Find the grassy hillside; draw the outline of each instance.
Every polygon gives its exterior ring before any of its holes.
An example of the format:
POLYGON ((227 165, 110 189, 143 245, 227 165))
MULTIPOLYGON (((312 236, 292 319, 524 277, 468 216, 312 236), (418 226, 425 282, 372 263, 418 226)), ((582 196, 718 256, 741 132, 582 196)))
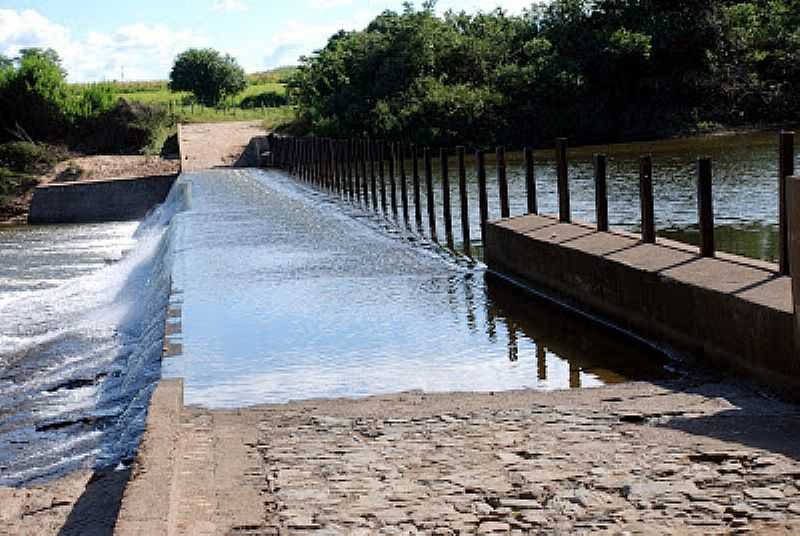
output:
MULTIPOLYGON (((249 83, 245 91, 226 100, 220 107, 212 108, 193 103, 193 98, 189 92, 171 92, 166 81, 109 82, 116 97, 129 101, 152 105, 160 105, 168 108, 177 121, 184 123, 253 120, 264 121, 268 128, 289 122, 294 118, 294 108, 288 105, 267 107, 243 108, 241 103, 246 99, 251 98, 267 93, 275 93, 279 95, 286 95, 285 79, 296 69, 292 67, 284 67, 273 70, 248 75, 249 83)), ((77 84, 72 87, 82 87, 77 84)))

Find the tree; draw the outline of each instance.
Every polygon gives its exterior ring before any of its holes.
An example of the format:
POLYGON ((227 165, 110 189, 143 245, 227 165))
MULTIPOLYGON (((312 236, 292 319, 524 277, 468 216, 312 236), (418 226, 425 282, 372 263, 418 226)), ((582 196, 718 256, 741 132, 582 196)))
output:
POLYGON ((223 55, 215 49, 190 49, 180 54, 176 59, 170 75, 170 88, 174 91, 187 91, 192 93, 200 103, 211 106, 217 105, 224 97, 234 95, 244 90, 247 85, 246 74, 231 55, 223 55))
POLYGON ((55 139, 62 134, 66 124, 65 108, 70 95, 58 55, 53 50, 25 49, 16 60, 16 67, 6 67, 0 80, 0 122, 4 136, 11 132, 41 140, 55 139))

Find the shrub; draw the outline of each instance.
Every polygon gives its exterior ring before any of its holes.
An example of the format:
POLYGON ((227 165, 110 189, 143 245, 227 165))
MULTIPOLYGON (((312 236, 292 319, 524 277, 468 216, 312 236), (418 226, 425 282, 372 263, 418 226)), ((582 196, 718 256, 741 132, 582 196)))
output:
POLYGON ((115 92, 113 86, 107 83, 100 83, 96 84, 89 84, 79 89, 71 98, 69 104, 69 113, 70 117, 75 123, 89 118, 95 117, 110 110, 115 105, 115 92))
POLYGON ((62 151, 52 147, 29 142, 11 142, 0 145, 0 165, 10 171, 27 174, 38 174, 47 172, 60 159, 62 151))
POLYGON ((18 196, 35 187, 38 182, 36 178, 30 175, 9 170, 0 166, 0 205, 5 198, 10 198, 18 196))
POLYGON ((159 140, 172 123, 167 110, 162 107, 130 102, 120 98, 111 109, 95 118, 85 121, 81 128, 76 130, 77 134, 74 144, 81 150, 88 153, 127 154, 148 152, 159 140))
POLYGON ((264 107, 269 108, 284 106, 288 104, 288 99, 286 95, 273 91, 267 91, 259 94, 249 96, 241 100, 240 107, 244 109, 251 109, 264 107))
POLYGON ((174 91, 187 91, 193 93, 199 102, 207 106, 216 106, 224 97, 238 94, 247 87, 247 79, 244 71, 231 55, 223 55, 212 49, 189 49, 177 57, 170 75, 170 89, 174 91))

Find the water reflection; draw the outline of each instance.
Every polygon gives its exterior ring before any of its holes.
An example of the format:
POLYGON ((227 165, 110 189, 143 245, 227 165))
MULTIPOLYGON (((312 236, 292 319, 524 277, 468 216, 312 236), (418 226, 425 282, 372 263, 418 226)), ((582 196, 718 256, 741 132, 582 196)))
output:
POLYGON ((183 355, 165 361, 165 376, 184 377, 186 403, 217 407, 236 407, 295 399, 362 396, 419 389, 427 391, 494 391, 525 388, 548 389, 587 387, 663 374, 663 360, 645 359, 626 339, 586 326, 584 321, 566 316, 505 283, 487 284, 483 268, 460 262, 390 226, 381 218, 366 216, 361 210, 309 191, 279 173, 219 172, 193 175, 193 209, 180 217, 174 283, 183 293, 183 355))
POLYGON ((632 379, 653 379, 669 377, 671 373, 664 367, 666 360, 662 353, 635 339, 620 335, 597 323, 541 300, 491 274, 486 274, 487 316, 504 325, 508 338, 509 360, 518 361, 521 355, 526 355, 536 363, 536 376, 541 384, 547 384, 549 363, 553 355, 568 363, 568 383, 571 388, 580 388, 584 377, 590 376, 592 381, 598 381, 605 384, 616 383, 632 379))
MULTIPOLYGON (((778 158, 777 133, 750 133, 724 136, 708 136, 648 143, 634 143, 574 148, 569 151, 570 173, 570 192, 573 219, 589 222, 595 222, 592 153, 600 152, 608 154, 609 221, 612 228, 634 232, 639 230, 638 160, 641 155, 652 153, 656 227, 675 238, 682 238, 676 231, 687 230, 689 238, 697 221, 696 196, 696 159, 703 155, 713 159, 715 220, 723 228, 719 249, 767 260, 774 258, 770 249, 749 248, 734 249, 741 233, 745 243, 750 232, 748 226, 758 225, 769 243, 775 242, 777 216, 778 158)), ((538 202, 541 214, 558 213, 555 163, 552 150, 540 150, 535 153, 538 202)), ((511 215, 526 213, 524 160, 521 152, 507 152, 507 157, 511 215)), ((474 158, 468 157, 468 165, 470 234, 478 256, 480 252, 480 234, 477 180, 474 158)), ((489 210, 490 219, 501 216, 494 155, 489 153, 486 157, 489 210)), ((457 181, 451 181, 451 199, 455 239, 459 250, 462 239, 457 181)), ((441 184, 438 161, 433 161, 437 228, 443 228, 441 184)), ((420 232, 426 234, 429 227, 425 195, 421 199, 423 221, 420 232)), ((795 165, 800 170, 800 151, 795 165)), ((413 196, 409 197, 413 212, 413 196)), ((409 161, 405 169, 412 169, 409 161)))

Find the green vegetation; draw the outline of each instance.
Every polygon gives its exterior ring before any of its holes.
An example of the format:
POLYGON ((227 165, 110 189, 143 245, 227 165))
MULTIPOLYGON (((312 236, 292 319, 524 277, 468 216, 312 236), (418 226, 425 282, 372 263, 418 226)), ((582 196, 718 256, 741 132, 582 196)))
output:
POLYGON ((174 91, 187 91, 192 93, 198 102, 207 106, 216 106, 227 96, 235 95, 243 91, 247 86, 246 74, 231 55, 223 55, 212 49, 189 49, 179 55, 176 59, 170 75, 170 89, 174 91))
POLYGON ((63 158, 64 151, 54 147, 28 142, 11 142, 0 145, 0 216, 8 216, 6 205, 9 201, 23 194, 38 184, 37 176, 49 172, 57 162, 63 158))
POLYGON ((386 11, 371 22, 364 31, 335 33, 323 49, 304 60, 289 80, 290 96, 299 107, 299 123, 317 134, 335 136, 366 135, 431 144, 550 144, 555 136, 567 136, 581 142, 650 138, 721 124, 732 125, 798 121, 800 114, 800 0, 673 0, 559 0, 534 4, 520 16, 509 16, 500 10, 472 15, 450 11, 440 18, 434 11, 435 1, 427 0, 420 11, 407 2, 402 12, 386 11))

